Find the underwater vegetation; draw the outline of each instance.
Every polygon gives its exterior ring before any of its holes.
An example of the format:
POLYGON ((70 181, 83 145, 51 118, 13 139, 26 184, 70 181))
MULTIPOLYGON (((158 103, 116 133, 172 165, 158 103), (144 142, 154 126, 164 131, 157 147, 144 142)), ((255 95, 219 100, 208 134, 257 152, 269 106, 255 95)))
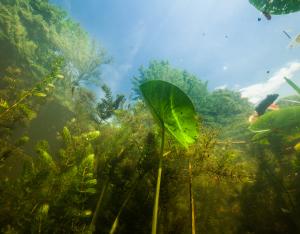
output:
MULTIPOLYGON (((186 95, 186 94, 177 87, 164 81, 156 80, 144 82, 140 87, 140 88, 146 103, 160 126, 161 130, 161 146, 156 189, 155 202, 153 211, 152 232, 153 234, 157 234, 157 218, 159 199, 162 169, 162 158, 164 154, 164 146, 165 130, 172 134, 180 144, 187 148, 189 144, 193 144, 198 135, 197 129, 196 114, 193 104, 186 95)), ((194 212, 194 205, 191 206, 192 212, 192 233, 195 233, 194 212)), ((191 203, 194 198, 191 197, 191 203)))
POLYGON ((299 11, 300 9, 300 1, 298 0, 285 1, 279 0, 271 0, 273 1, 265 0, 249 0, 251 4, 252 4, 259 10, 264 13, 277 15, 286 14, 299 11))
MULTIPOLYGON (((132 79, 134 101, 121 94, 114 94, 109 86, 102 82, 102 65, 112 62, 101 43, 92 39, 79 24, 69 17, 66 12, 46 0, 2 0, 0 4, 0 209, 0 233, 139 233, 149 233, 300 233, 300 88, 293 80, 285 78, 295 95, 277 99, 278 95, 270 95, 255 107, 238 92, 227 89, 209 91, 207 82, 186 71, 174 67, 167 61, 152 60, 147 67, 142 67, 132 79), (102 97, 98 99, 89 86, 94 86, 101 90, 102 97), (255 119, 249 124, 248 117, 256 111, 255 119)), ((249 2, 266 14, 284 14, 300 10, 298 1, 253 1, 249 2)))
POLYGON ((288 107, 278 111, 269 112, 262 116, 256 121, 251 125, 250 129, 254 131, 275 131, 279 133, 292 134, 292 132, 297 132, 299 131, 300 123, 300 108, 299 106, 297 107, 288 107))
POLYGON ((289 85, 300 95, 300 88, 291 80, 285 77, 284 78, 289 85))

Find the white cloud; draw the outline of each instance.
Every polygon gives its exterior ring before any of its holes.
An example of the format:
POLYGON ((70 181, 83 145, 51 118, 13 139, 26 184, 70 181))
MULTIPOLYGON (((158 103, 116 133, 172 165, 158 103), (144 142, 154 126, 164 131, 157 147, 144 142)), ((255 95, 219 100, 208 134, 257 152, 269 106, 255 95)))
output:
POLYGON ((300 62, 293 62, 282 68, 277 72, 269 79, 266 82, 258 83, 240 89, 243 98, 248 98, 250 102, 255 103, 257 103, 262 99, 268 94, 278 91, 285 82, 284 77, 292 78, 300 69, 300 62))
POLYGON ((219 86, 214 89, 216 90, 222 90, 227 88, 228 87, 225 83, 224 85, 219 86))

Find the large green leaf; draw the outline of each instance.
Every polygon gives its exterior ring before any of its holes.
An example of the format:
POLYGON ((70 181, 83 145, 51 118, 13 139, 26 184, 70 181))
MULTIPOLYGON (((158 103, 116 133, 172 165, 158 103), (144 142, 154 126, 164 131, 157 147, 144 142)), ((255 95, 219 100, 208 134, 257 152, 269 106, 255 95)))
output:
POLYGON ((293 81, 285 77, 284 78, 289 85, 300 95, 300 87, 296 85, 293 81))
POLYGON ((268 129, 271 133, 277 133, 291 135, 289 134, 299 133, 300 131, 300 107, 298 106, 296 107, 288 107, 277 111, 273 111, 269 112, 258 118, 258 120, 253 123, 250 127, 250 131, 251 130, 258 133, 266 131, 267 133, 268 129))
POLYGON ((300 10, 300 0, 249 0, 251 4, 255 6, 259 11, 264 12, 270 14, 277 15, 286 14, 298 11, 300 10))
POLYGON ((194 107, 191 101, 185 93, 176 86, 168 82, 159 80, 153 80, 143 83, 140 87, 141 93, 142 93, 146 103, 149 107, 152 113, 157 121, 162 127, 164 126, 177 140, 181 144, 186 147, 194 142, 198 135, 197 126, 196 115, 194 107))

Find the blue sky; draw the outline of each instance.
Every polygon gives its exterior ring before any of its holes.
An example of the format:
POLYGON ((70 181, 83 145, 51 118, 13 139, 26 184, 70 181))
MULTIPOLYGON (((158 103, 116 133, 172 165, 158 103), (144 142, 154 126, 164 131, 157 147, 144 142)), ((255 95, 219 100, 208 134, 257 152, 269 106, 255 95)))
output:
POLYGON ((103 68, 103 80, 111 86, 114 92, 130 93, 131 87, 131 78, 138 73, 138 68, 142 65, 147 66, 151 59, 167 60, 175 67, 184 69, 200 78, 209 82, 209 89, 228 88, 241 91, 242 95, 249 98, 252 102, 256 102, 268 93, 277 92, 283 95, 294 93, 283 81, 283 76, 287 76, 300 84, 300 47, 290 48, 291 40, 283 33, 283 29, 294 38, 300 33, 300 12, 281 16, 275 16, 269 21, 246 0, 232 0, 228 1, 212 0, 87 0, 51 0, 66 9, 74 19, 79 22, 92 37, 100 41, 114 60, 112 64, 103 68))

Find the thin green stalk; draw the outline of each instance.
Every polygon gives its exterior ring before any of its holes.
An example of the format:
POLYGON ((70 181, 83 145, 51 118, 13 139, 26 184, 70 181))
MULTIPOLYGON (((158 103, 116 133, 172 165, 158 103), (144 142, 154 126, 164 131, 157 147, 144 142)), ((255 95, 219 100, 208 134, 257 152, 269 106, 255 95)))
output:
POLYGON ((29 97, 32 96, 35 91, 37 91, 39 86, 46 85, 48 83, 50 83, 53 78, 53 77, 50 73, 50 75, 46 77, 46 78, 39 82, 32 88, 28 91, 21 97, 12 105, 0 114, 0 118, 1 118, 14 109, 25 100, 29 97))
POLYGON ((193 193, 192 184, 192 169, 191 160, 189 160, 189 184, 190 200, 190 206, 191 216, 191 220, 192 234, 196 234, 195 219, 195 209, 193 193))
POLYGON ((129 201, 130 198, 132 193, 136 187, 138 181, 140 177, 137 177, 133 183, 133 184, 130 190, 127 194, 126 198, 123 203, 116 217, 109 233, 110 234, 116 233, 115 232, 119 222, 119 218, 121 214, 126 206, 128 201, 129 201))
POLYGON ((108 182, 108 178, 104 183, 104 185, 103 185, 101 193, 98 200, 94 214, 90 225, 90 231, 94 232, 95 230, 96 223, 98 215, 101 205, 105 192, 107 188, 108 182))
POLYGON ((163 124, 162 127, 162 131, 161 148, 159 158, 159 163, 157 181, 156 190, 154 206, 153 211, 152 228, 152 234, 156 234, 157 232, 157 221, 159 202, 159 198, 160 188, 162 169, 162 163, 164 146, 164 142, 165 128, 163 124))
POLYGON ((24 94, 20 99, 19 99, 11 106, 4 111, 0 114, 0 118, 1 118, 6 114, 8 113, 15 108, 28 97, 32 95, 33 91, 37 88, 34 88, 24 94))

